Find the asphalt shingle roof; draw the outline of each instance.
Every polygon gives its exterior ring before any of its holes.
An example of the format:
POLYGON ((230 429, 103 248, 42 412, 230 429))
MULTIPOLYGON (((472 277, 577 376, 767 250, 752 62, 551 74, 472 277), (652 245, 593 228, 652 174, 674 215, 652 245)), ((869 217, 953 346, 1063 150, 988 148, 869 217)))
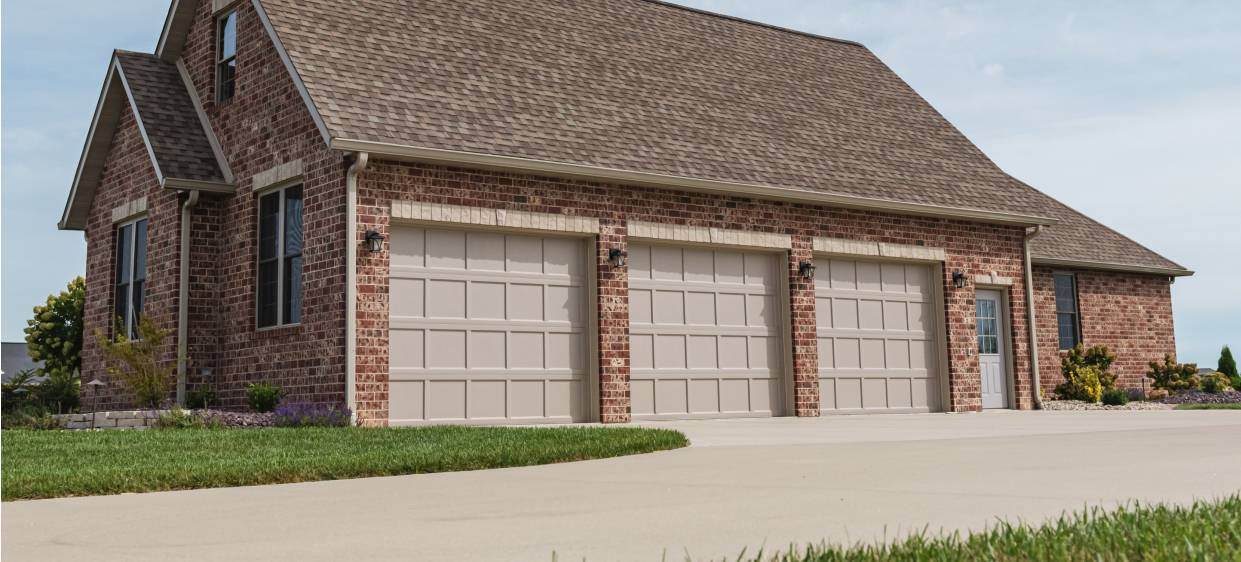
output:
POLYGON ((200 120, 175 64, 164 62, 154 55, 119 50, 116 55, 130 90, 145 132, 164 176, 181 179, 221 182, 225 181, 200 120))
POLYGON ((357 0, 344 10, 337 0, 260 0, 332 138, 489 154, 730 182, 804 189, 835 195, 1061 219, 1035 246, 1039 256, 1173 268, 1180 267, 1008 176, 866 47, 644 0, 357 0))

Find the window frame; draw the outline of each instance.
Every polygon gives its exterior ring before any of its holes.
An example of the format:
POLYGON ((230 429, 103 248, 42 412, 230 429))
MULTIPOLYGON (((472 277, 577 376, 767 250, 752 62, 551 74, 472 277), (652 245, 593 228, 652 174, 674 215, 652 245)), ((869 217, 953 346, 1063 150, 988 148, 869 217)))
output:
MULTIPOLYGON (((304 273, 305 229, 305 189, 302 181, 299 179, 271 186, 256 193, 255 206, 256 225, 255 230, 254 313, 255 327, 257 331, 275 330, 292 327, 301 326, 301 300, 299 300, 297 320, 286 322, 285 289, 286 261, 293 257, 304 258, 298 268, 304 273), (301 189, 301 199, 302 203, 301 218, 303 237, 301 248, 296 254, 286 254, 286 212, 287 193, 294 189, 301 189), (277 196, 276 249, 274 256, 266 259, 262 257, 263 224, 262 201, 268 196, 277 196), (266 325, 262 324, 262 312, 263 302, 261 270, 263 263, 276 262, 275 313, 275 323, 266 325)), ((299 273, 299 293, 304 294, 301 290, 303 276, 299 273)))
MULTIPOLYGON (((137 271, 138 244, 137 240, 138 224, 146 223, 145 235, 143 239, 142 252, 143 256, 142 283, 141 296, 145 295, 149 257, 147 250, 149 246, 149 216, 139 215, 118 223, 114 224, 114 251, 118 248, 121 234, 125 229, 129 229, 124 265, 120 265, 121 255, 113 255, 113 267, 112 300, 110 330, 114 338, 118 335, 117 331, 118 327, 129 340, 138 340, 137 324, 140 320, 142 313, 134 308, 135 286, 138 282, 137 271), (121 286, 122 267, 129 271, 128 281, 124 284, 127 304, 123 316, 116 314, 118 292, 121 286), (121 321, 119 327, 116 323, 119 317, 121 321)), ((145 297, 141 300, 145 305, 145 297)))
POLYGON ((1053 296, 1057 331, 1057 345, 1058 351, 1067 351, 1083 342, 1080 308, 1080 298, 1076 274, 1072 272, 1058 271, 1053 273, 1053 296), (1061 310, 1058 295, 1058 281, 1062 278, 1067 278, 1071 284, 1073 299, 1073 311, 1061 310), (1073 331, 1074 341, 1067 348, 1060 334, 1060 319, 1062 315, 1070 315, 1073 320, 1073 331))
POLYGON ((238 39, 237 35, 239 19, 237 9, 232 9, 222 13, 216 17, 214 41, 215 45, 215 98, 217 103, 225 103, 233 99, 236 95, 236 79, 237 75, 236 68, 238 39), (234 42, 232 56, 223 57, 224 28, 228 19, 232 18, 234 32, 233 37, 234 42), (232 62, 233 72, 230 82, 232 86, 228 96, 224 96, 224 81, 222 68, 232 62))

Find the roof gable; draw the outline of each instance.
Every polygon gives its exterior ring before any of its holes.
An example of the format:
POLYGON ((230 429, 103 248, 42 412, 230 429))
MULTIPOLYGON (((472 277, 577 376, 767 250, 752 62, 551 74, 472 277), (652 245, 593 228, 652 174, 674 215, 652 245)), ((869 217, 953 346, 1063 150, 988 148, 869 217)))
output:
POLYGON ((198 189, 223 192, 232 192, 232 176, 193 94, 186 86, 177 65, 164 62, 150 54, 116 51, 112 58, 59 226, 63 229, 83 229, 92 199, 101 179, 120 114, 127 107, 132 111, 161 187, 172 189, 198 189))

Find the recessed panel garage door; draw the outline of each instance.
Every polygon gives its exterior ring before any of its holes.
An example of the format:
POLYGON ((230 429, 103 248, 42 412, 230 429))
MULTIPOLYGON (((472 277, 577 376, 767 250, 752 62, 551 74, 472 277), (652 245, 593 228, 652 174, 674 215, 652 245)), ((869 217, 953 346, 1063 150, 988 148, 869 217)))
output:
POLYGON ((586 415, 587 341, 587 290, 584 247, 580 239, 518 235, 493 232, 395 227, 391 233, 389 422, 393 423, 448 422, 524 423, 550 421, 583 421, 586 415))
POLYGON ((635 418, 692 417, 768 416, 780 413, 783 394, 780 376, 785 350, 781 342, 780 277, 778 254, 694 247, 634 244, 630 246, 631 411, 635 418))
POLYGON ((939 409, 940 392, 933 303, 932 266, 919 264, 822 258, 818 260, 815 276, 821 411, 828 413, 934 411, 939 409))

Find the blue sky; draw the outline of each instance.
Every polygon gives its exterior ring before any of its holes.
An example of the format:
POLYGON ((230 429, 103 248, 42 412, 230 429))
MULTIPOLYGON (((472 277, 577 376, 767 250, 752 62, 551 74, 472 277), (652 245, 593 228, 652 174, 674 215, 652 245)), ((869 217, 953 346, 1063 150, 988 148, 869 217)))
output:
MULTIPOLYGON (((1214 365, 1221 344, 1241 345, 1241 78, 1241 4, 1234 2, 994 2, 749 0, 681 0, 686 5, 865 43, 1008 172, 1199 273, 1174 284, 1177 337, 1181 359, 1214 365)), ((20 341, 29 309, 84 270, 84 243, 81 233, 55 230, 112 49, 153 50, 169 0, 76 1, 58 0, 5 0, 2 15, 2 49, 0 181, 2 185, 2 331, 4 341, 20 341)))

